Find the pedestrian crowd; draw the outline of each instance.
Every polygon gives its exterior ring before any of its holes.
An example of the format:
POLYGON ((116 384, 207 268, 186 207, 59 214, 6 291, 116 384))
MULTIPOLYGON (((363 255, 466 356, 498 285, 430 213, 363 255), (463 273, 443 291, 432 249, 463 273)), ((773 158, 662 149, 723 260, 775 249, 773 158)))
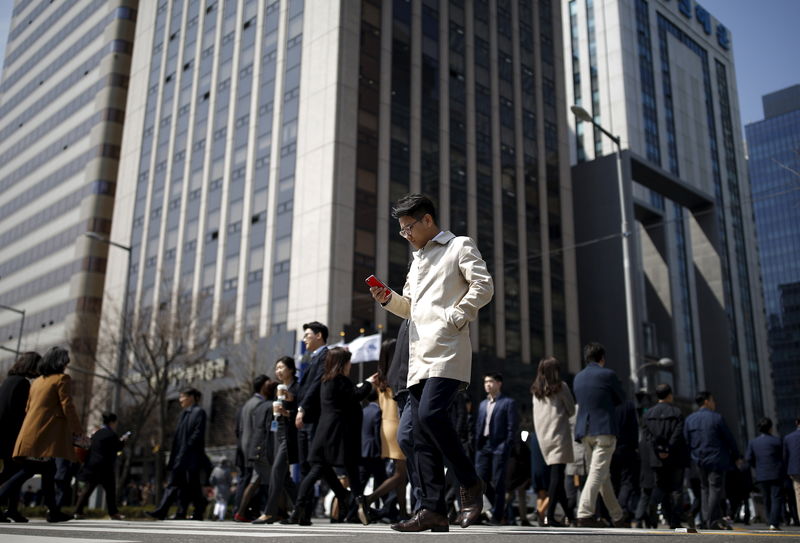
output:
MULTIPOLYGON (((292 356, 279 357, 272 367, 273 378, 259 374, 252 382, 252 394, 236 415, 236 459, 211 462, 205 448, 207 418, 198 389, 189 386, 179 391, 180 414, 170 449, 167 482, 157 506, 146 513, 153 519, 204 519, 213 497, 212 520, 226 520, 230 506, 235 522, 309 525, 324 509, 331 522, 389 522, 396 532, 448 531, 453 524, 465 528, 477 523, 529 524, 527 490, 532 489, 539 525, 549 527, 657 527, 661 521, 670 528, 730 529, 734 520, 751 521, 749 495, 755 481, 770 530, 797 521, 800 498, 800 416, 797 430, 781 439, 766 417, 759 422, 759 435, 749 442, 743 455, 708 391, 697 393, 695 410, 687 416, 676 404, 669 384, 657 385, 653 403, 646 391, 628 399, 615 372, 606 366, 606 349, 599 343, 587 343, 583 352, 585 367, 569 382, 559 359, 543 358, 531 378, 532 424, 521 432, 519 401, 503 392, 503 374, 490 371, 481 377, 485 396, 475 409, 465 388, 471 382, 472 354, 469 325, 493 296, 493 281, 473 240, 439 229, 434 204, 425 196, 411 193, 398 201, 393 210, 403 236, 414 248, 405 286, 400 294, 377 282, 369 290, 381 307, 403 319, 396 340, 384 340, 376 373, 356 384, 351 377, 351 354, 342 347, 328 345, 329 327, 316 321, 302 325, 305 354, 299 371, 292 356)), ((41 495, 50 523, 73 518, 61 512, 60 481, 81 480, 74 517, 82 519, 90 494, 100 485, 105 491, 109 516, 119 521, 114 462, 128 435, 118 436, 116 414, 103 413, 103 425, 89 439, 84 435, 70 395, 69 352, 56 346, 43 355, 23 352, 0 387, 0 520, 27 522, 18 509, 21 495, 27 504, 35 497, 21 489, 33 475, 41 475, 41 495), (61 467, 76 462, 76 445, 86 451, 75 473, 61 467)), ((131 484, 123 490, 123 503, 148 504, 154 489, 131 484)))

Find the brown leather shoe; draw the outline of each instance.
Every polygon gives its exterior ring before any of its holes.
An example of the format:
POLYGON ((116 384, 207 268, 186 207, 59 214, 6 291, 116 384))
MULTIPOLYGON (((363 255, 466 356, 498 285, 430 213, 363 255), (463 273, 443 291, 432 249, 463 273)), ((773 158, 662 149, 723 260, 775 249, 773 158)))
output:
POLYGON ((391 525, 392 530, 403 532, 420 532, 430 530, 433 532, 449 532, 449 524, 447 518, 443 515, 426 509, 422 509, 409 520, 399 522, 391 525))
POLYGON ((580 518, 580 517, 576 519, 576 527, 593 528, 600 528, 607 527, 606 524, 599 521, 593 517, 588 517, 580 518))
POLYGON ((483 495, 485 486, 482 480, 479 479, 471 488, 460 487, 461 509, 457 520, 462 528, 466 528, 473 524, 478 523, 483 509, 483 495))

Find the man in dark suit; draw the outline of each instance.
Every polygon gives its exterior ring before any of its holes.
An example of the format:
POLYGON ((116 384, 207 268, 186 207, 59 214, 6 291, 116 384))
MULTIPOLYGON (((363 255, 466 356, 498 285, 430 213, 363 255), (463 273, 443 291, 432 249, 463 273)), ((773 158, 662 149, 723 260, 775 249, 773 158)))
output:
POLYGON ((610 464, 616 445, 618 431, 615 411, 615 407, 623 402, 624 397, 621 385, 614 371, 605 367, 605 349, 600 343, 589 343, 584 348, 584 356, 587 366, 575 376, 573 387, 578 407, 575 430, 575 440, 584 444, 589 472, 581 495, 577 516, 577 526, 582 527, 600 527, 604 525, 595 519, 595 509, 598 492, 601 496, 616 528, 626 526, 623 512, 617 500, 610 478, 610 464))
MULTIPOLYGON (((306 347, 306 352, 309 356, 309 364, 300 379, 298 393, 298 408, 295 423, 297 429, 298 451, 301 474, 304 479, 310 470, 310 466, 308 458, 310 445, 315 432, 315 423, 319 420, 320 410, 320 392, 321 380, 324 373, 325 361, 328 352, 327 341, 329 332, 328 327, 318 321, 314 321, 303 325, 303 341, 306 347)), ((304 502, 311 504, 312 500, 308 499, 304 502)), ((296 517, 299 512, 295 511, 292 516, 296 517)))
POLYGON ((85 483, 76 505, 74 517, 78 519, 84 518, 84 508, 90 496, 98 485, 102 486, 106 493, 107 509, 111 520, 124 520, 124 516, 119 514, 116 501, 116 482, 115 465, 118 452, 122 450, 129 433, 120 438, 116 433, 118 422, 116 414, 112 413, 102 413, 103 426, 92 435, 91 442, 86 461, 76 479, 85 483))
POLYGON ((193 520, 202 520, 207 501, 203 495, 202 486, 207 479, 213 466, 205 452, 206 413, 199 404, 201 393, 196 389, 189 387, 182 390, 179 395, 179 402, 183 410, 173 440, 167 467, 170 472, 168 485, 158 509, 146 513, 153 519, 164 520, 173 501, 180 500, 176 520, 185 518, 190 503, 194 504, 193 520))
POLYGON ((479 407, 475 428, 476 451, 475 464, 478 475, 482 480, 487 482, 486 494, 492 504, 492 523, 499 524, 503 521, 505 510, 505 482, 509 456, 515 441, 518 428, 518 413, 516 403, 513 399, 502 394, 503 376, 499 373, 490 373, 484 376, 484 388, 488 397, 482 401, 479 407))
POLYGON ((707 391, 700 391, 695 399, 699 409, 687 417, 684 426, 684 436, 689 448, 692 460, 698 468, 701 484, 703 526, 708 529, 731 529, 729 525, 722 520, 722 504, 725 473, 732 468, 734 460, 740 461, 737 445, 729 429, 721 415, 715 412, 716 404, 713 395, 707 391))
MULTIPOLYGON (((263 416, 258 419, 253 415, 259 407, 266 403, 266 390, 272 380, 267 376, 263 374, 256 376, 253 382, 253 394, 243 405, 238 413, 236 430, 239 462, 240 462, 240 474, 238 481, 236 496, 236 507, 234 515, 234 522, 248 522, 252 520, 248 514, 248 508, 250 503, 260 489, 259 476, 254 473, 254 465, 250 455, 253 437, 257 433, 256 420, 262 420, 263 416)), ((271 410, 271 405, 267 408, 271 410)))
POLYGON ((656 492, 653 502, 662 504, 662 511, 671 529, 680 528, 680 513, 684 471, 688 464, 688 451, 683 434, 684 419, 680 409, 673 404, 672 388, 665 382, 656 387, 657 404, 644 413, 642 426, 644 454, 648 455, 646 461, 654 472, 656 492))
POLYGON ((760 487, 765 507, 768 517, 770 530, 779 530, 783 513, 783 506, 782 493, 785 471, 783 461, 783 445, 780 438, 771 434, 772 426, 771 419, 764 417, 758 423, 760 435, 748 443, 745 459, 755 471, 755 480, 760 487))
POLYGON ((796 430, 784 437, 784 460, 786 467, 786 472, 792 481, 795 495, 796 507, 795 514, 800 517, 800 415, 795 420, 796 430))

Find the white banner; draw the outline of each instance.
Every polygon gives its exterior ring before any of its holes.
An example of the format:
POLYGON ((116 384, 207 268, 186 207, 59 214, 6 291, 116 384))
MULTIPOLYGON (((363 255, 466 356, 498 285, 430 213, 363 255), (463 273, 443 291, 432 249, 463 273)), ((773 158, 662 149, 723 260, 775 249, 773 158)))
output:
POLYGON ((381 347, 381 333, 368 336, 360 336, 345 346, 352 354, 351 363, 360 363, 364 362, 377 361, 379 358, 381 347))

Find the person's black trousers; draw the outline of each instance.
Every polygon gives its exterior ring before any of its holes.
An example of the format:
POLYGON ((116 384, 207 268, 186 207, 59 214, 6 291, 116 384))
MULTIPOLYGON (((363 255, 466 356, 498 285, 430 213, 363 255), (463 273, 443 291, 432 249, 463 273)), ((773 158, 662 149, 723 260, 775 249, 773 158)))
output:
MULTIPOLYGON (((573 517, 573 513, 570 507, 565 486, 565 476, 566 464, 552 464, 550 467, 550 477, 548 493, 549 499, 546 516, 550 520, 554 519, 557 505, 561 504, 566 516, 571 519, 573 517)), ((568 484, 573 485, 572 480, 568 484)))
POLYGON ((100 477, 94 477, 86 481, 86 485, 80 493, 75 510, 76 515, 82 515, 85 507, 92 493, 97 486, 102 486, 106 495, 107 510, 109 515, 114 515, 118 513, 116 498, 116 481, 113 473, 100 477))
POLYGON ((190 504, 194 504, 194 510, 192 518, 196 520, 202 520, 207 503, 202 491, 201 473, 199 471, 178 469, 171 472, 169 484, 166 488, 160 504, 154 513, 161 516, 167 516, 170 507, 174 502, 178 502, 178 509, 176 513, 176 518, 184 518, 187 513, 190 504))
POLYGON ((276 445, 275 457, 273 462, 269 484, 268 497, 263 513, 269 515, 276 516, 278 513, 278 509, 284 495, 288 490, 289 496, 293 501, 296 497, 291 494, 295 489, 294 484, 289 474, 289 462, 287 445, 285 441, 279 441, 276 445))
POLYGON ((495 454, 488 442, 485 444, 479 442, 479 448, 476 453, 475 464, 476 471, 479 477, 487 483, 486 494, 492 504, 492 521, 499 523, 503 521, 505 514, 505 500, 506 474, 508 462, 508 454, 495 454))
POLYGON ((722 504, 725 480, 725 473, 720 471, 698 467, 700 476, 702 500, 702 515, 705 528, 714 528, 716 524, 722 521, 722 504))
POLYGON ((0 503, 3 499, 14 500, 19 500, 20 491, 24 483, 36 474, 39 473, 42 479, 41 486, 44 502, 50 513, 58 513, 60 509, 55 497, 55 485, 54 480, 56 469, 53 458, 46 461, 39 461, 25 460, 18 463, 19 470, 4 483, 0 488, 0 503))
POLYGON ((776 480, 760 481, 758 485, 761 491, 765 506, 765 510, 768 516, 769 525, 779 527, 782 522, 783 505, 782 492, 782 481, 776 480))
POLYGON ((411 500, 411 511, 415 513, 421 508, 421 488, 418 475, 419 472, 414 453, 414 449, 412 412, 410 406, 410 393, 406 392, 397 398, 399 413, 399 423, 397 433, 397 440, 400 448, 407 460, 407 472, 411 490, 410 494, 411 500))
POLYGON ((684 472, 683 468, 671 466, 652 467, 655 478, 655 486, 653 500, 653 504, 661 503, 663 515, 671 528, 675 528, 681 523, 681 513, 682 491, 684 472))
POLYGON ((468 487, 474 486, 478 481, 478 476, 472 463, 464 450, 459 437, 453 425, 449 411, 461 383, 454 379, 433 377, 422 381, 410 388, 410 404, 414 445, 414 454, 417 464, 422 497, 422 508, 430 510, 443 515, 447 514, 444 500, 445 480, 444 465, 453 471, 461 486, 468 487))

